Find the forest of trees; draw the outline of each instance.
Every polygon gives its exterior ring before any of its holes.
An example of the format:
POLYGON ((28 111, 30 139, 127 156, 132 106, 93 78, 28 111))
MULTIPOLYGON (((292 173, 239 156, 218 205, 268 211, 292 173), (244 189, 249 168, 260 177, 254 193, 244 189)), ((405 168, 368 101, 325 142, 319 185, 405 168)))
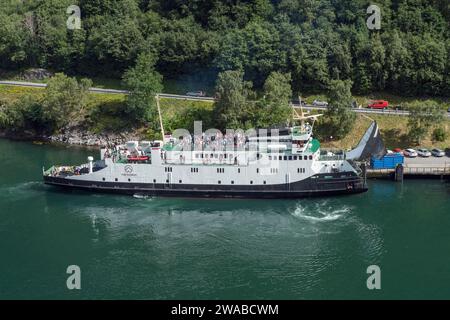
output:
MULTIPOLYGON (((213 125, 220 129, 280 126, 287 125, 292 114, 289 105, 290 98, 301 92, 326 92, 331 106, 327 111, 318 132, 323 137, 343 138, 351 131, 356 115, 349 110, 353 93, 363 94, 384 91, 406 96, 450 96, 450 2, 438 0, 377 0, 376 4, 381 8, 381 29, 370 31, 366 24, 370 2, 365 0, 36 0, 0 0, 0 69, 16 72, 29 68, 44 68, 57 72, 44 96, 38 99, 27 96, 13 103, 0 100, 0 127, 18 130, 30 128, 52 132, 68 125, 67 117, 73 119, 82 118, 90 80, 79 80, 65 76, 117 78, 131 93, 115 113, 136 126, 144 125, 156 132, 158 127, 154 95, 163 90, 163 78, 175 78, 185 75, 205 74, 213 78, 210 82, 216 85, 213 125), (71 4, 81 9, 81 29, 72 29, 67 27, 71 4)), ((437 105, 419 105, 411 106, 410 133, 412 140, 420 141, 430 129, 426 124, 430 119, 439 125, 443 110, 437 105)), ((445 139, 447 132, 438 126, 433 133, 435 140, 445 139)), ((103 112, 101 107, 90 112, 100 118, 103 112)), ((196 120, 179 114, 178 119, 196 120)))
POLYGON ((368 30, 366 9, 372 2, 363 0, 96 0, 0 0, 0 68, 16 70, 29 67, 41 67, 72 75, 122 77, 125 71, 134 65, 139 54, 153 54, 156 71, 168 78, 190 73, 210 71, 217 75, 221 71, 234 70, 243 72, 245 80, 262 89, 267 78, 274 72, 291 74, 293 93, 306 90, 321 91, 327 89, 333 80, 352 80, 352 92, 361 93, 384 90, 409 95, 450 95, 450 40, 449 36, 450 2, 443 0, 378 0, 374 3, 381 7, 382 21, 381 30, 368 30), (82 29, 78 30, 67 30, 67 7, 74 4, 81 8, 82 29))

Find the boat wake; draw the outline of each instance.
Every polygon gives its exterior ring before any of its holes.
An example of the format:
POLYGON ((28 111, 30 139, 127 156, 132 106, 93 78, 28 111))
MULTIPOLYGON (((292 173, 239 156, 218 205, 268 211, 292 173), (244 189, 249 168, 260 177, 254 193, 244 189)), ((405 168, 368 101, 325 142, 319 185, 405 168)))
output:
POLYGON ((336 205, 329 205, 327 201, 321 201, 323 202, 316 203, 312 205, 310 204, 298 204, 295 209, 291 212, 292 216, 309 221, 316 222, 322 222, 335 221, 341 219, 347 215, 351 212, 351 208, 347 206, 336 208, 336 205))
POLYGON ((133 194, 133 198, 138 199, 148 199, 153 200, 154 198, 154 197, 142 194, 133 194))

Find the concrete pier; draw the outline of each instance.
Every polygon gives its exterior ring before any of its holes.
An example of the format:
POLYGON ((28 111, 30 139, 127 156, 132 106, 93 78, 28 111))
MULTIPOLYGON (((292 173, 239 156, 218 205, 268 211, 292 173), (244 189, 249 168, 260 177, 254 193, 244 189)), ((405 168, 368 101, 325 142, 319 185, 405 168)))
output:
POLYGON ((367 168, 367 178, 391 178, 397 181, 401 181, 405 178, 433 178, 450 179, 450 158, 448 157, 437 158, 433 157, 425 158, 417 157, 419 158, 406 158, 402 170, 398 169, 375 169, 367 168))

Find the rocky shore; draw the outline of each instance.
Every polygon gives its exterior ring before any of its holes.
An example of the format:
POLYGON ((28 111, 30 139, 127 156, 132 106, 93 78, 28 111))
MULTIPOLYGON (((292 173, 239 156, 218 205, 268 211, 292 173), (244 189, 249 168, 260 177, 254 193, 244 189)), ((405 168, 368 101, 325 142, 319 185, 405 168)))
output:
POLYGON ((40 141, 48 143, 62 144, 78 146, 95 147, 100 147, 109 145, 122 144, 131 140, 143 140, 135 133, 130 132, 116 133, 105 133, 97 134, 91 133, 77 129, 73 129, 71 130, 66 130, 63 132, 47 136, 48 135, 37 135, 31 131, 25 131, 20 133, 14 132, 5 132, 0 131, 0 137, 16 140, 40 141))

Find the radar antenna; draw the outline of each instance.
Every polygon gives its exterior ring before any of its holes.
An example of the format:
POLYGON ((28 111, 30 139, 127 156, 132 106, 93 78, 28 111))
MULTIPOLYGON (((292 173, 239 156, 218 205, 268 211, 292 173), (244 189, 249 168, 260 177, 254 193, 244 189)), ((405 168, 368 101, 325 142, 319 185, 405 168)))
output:
POLYGON ((307 120, 312 119, 313 121, 313 127, 315 122, 320 117, 324 115, 322 114, 312 115, 306 116, 310 113, 305 113, 303 107, 302 103, 301 96, 299 96, 299 101, 300 105, 298 106, 293 103, 291 103, 291 105, 293 113, 293 124, 295 124, 295 122, 300 122, 302 128, 305 124, 306 119, 307 120))

